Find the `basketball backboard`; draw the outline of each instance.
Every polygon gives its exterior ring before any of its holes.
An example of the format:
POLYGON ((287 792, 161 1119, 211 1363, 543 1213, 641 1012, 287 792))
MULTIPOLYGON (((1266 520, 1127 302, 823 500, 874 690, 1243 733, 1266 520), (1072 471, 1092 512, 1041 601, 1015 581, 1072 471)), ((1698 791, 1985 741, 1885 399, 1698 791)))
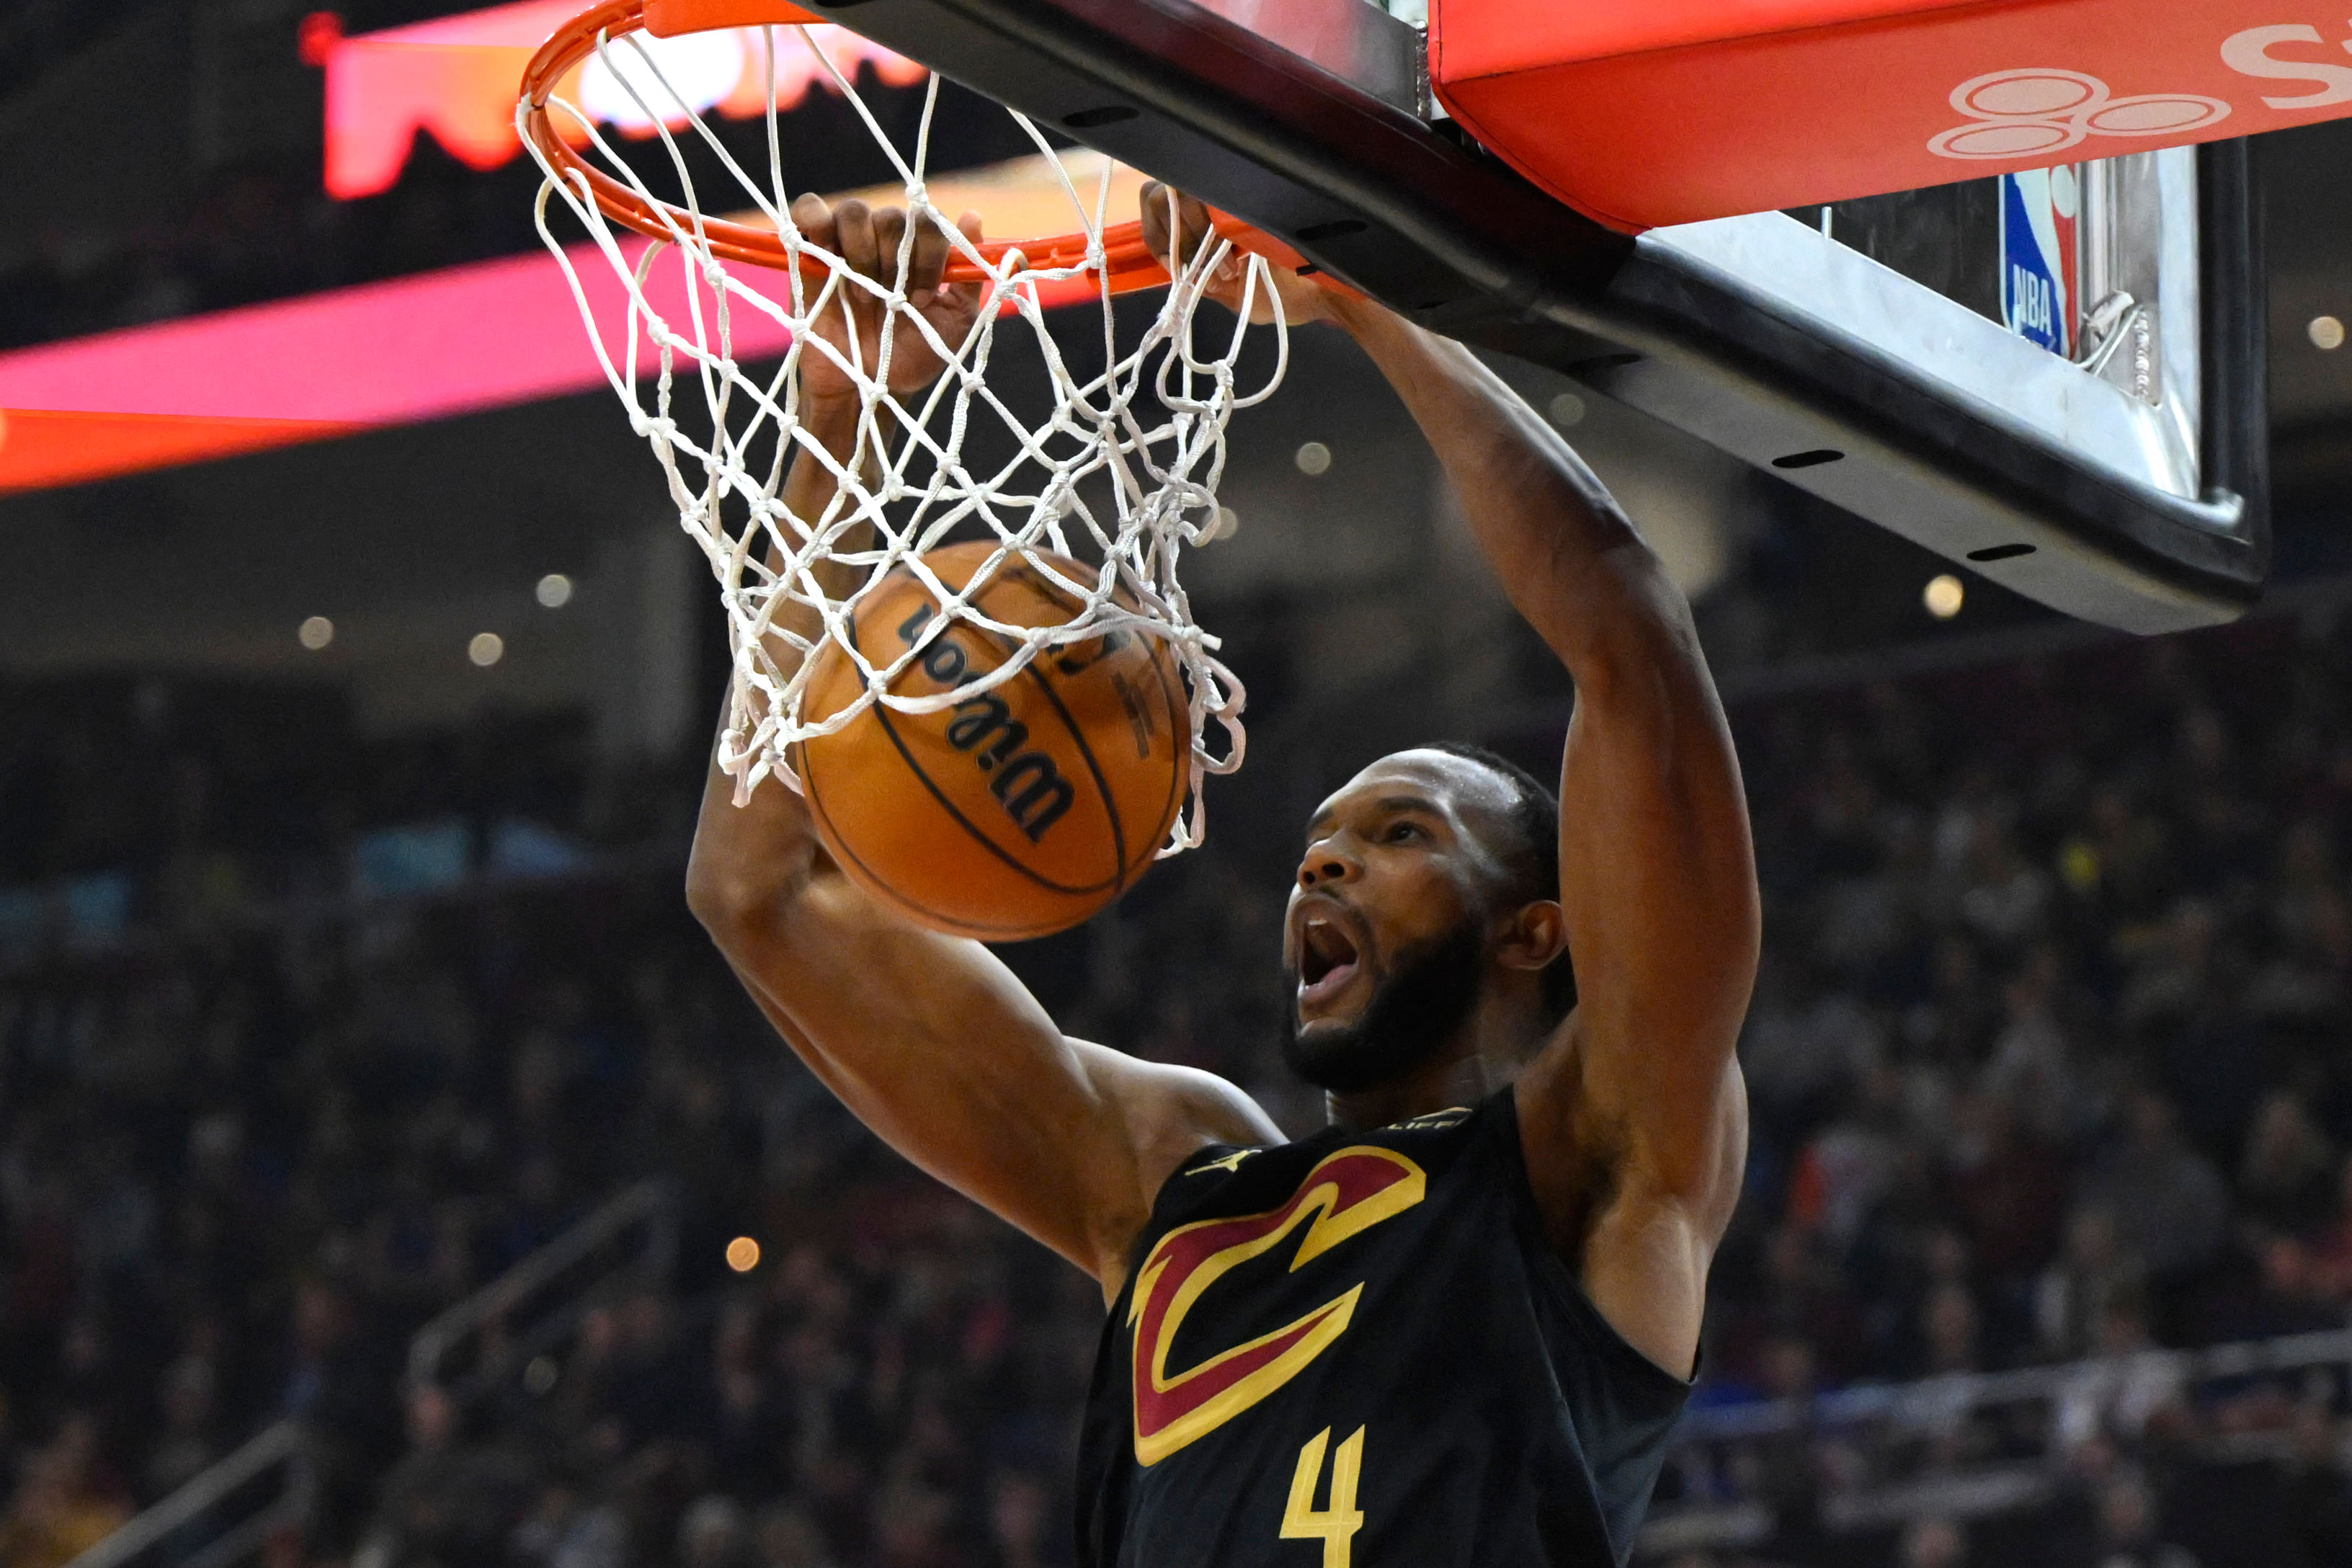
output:
MULTIPOLYGON (((2018 180, 1990 163, 1956 164, 1974 181, 1840 205, 1823 233, 1818 212, 1738 214, 1633 232, 1598 221, 1529 180, 1449 118, 1434 99, 1423 29, 1363 0, 819 0, 822 14, 1082 142, 1189 190, 1289 242, 1312 261, 1436 331, 1555 368, 2047 605, 2105 624, 2148 634, 2233 618, 2257 595, 2267 564, 2263 339, 2254 195, 2242 142, 2179 146, 2018 180), (2032 279, 2063 293, 2016 295, 2011 249, 2052 238, 2053 190, 2074 202, 2071 246, 2050 243, 2032 279)), ((759 0, 646 0, 647 26, 708 26, 731 9, 754 21, 759 0)))

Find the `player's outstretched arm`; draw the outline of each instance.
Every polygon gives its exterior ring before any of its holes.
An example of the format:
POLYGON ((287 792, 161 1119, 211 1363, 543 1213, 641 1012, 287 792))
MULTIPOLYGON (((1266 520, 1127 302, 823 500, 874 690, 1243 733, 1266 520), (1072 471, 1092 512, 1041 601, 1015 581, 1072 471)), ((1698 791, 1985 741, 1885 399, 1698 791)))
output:
MULTIPOLYGON (((1517 608, 1565 663, 1578 689, 1562 767, 1561 923, 1579 982, 1580 1006, 1523 1072, 1517 1095, 1530 1178, 1558 1247, 1576 1264, 1593 1303, 1630 1342, 1664 1368, 1685 1375, 1696 1357, 1707 1270, 1736 1202, 1745 1154, 1747 1104, 1734 1051, 1756 970, 1760 922, 1749 828, 1733 743, 1685 600, 1613 498, 1559 435, 1466 348, 1421 330, 1377 304, 1275 268, 1274 280, 1289 321, 1332 321, 1352 332, 1405 401, 1447 471, 1487 560, 1517 608)), ((1187 256, 1209 229, 1204 207, 1147 186, 1143 222, 1155 253, 1168 253, 1171 216, 1187 256)), ((1241 265, 1229 260, 1211 295, 1237 307, 1241 265)))
POLYGON ((1670 1372, 1687 1375, 1696 1355, 1707 1269, 1736 1202, 1745 1153, 1746 1100, 1734 1052, 1756 969, 1760 922, 1748 819, 1730 735, 1685 599, 1613 498, 1557 433, 1471 353, 1366 301, 1333 296, 1325 309, 1362 343, 1409 405, 1444 466, 1486 555, 1516 607, 1564 662, 1577 688, 1561 773, 1561 908, 1580 996, 1578 1010, 1522 1074, 1517 1096, 1530 1177, 1559 1245, 1578 1262, 1592 1301, 1628 1341, 1670 1372))
MULTIPOLYGON (((735 807, 734 782, 713 765, 708 782, 688 874, 688 900, 762 1011, 811 1068, 868 1126, 912 1161, 1061 1253, 1116 1293, 1159 1186, 1180 1162, 1208 1142, 1267 1142, 1280 1135, 1239 1089, 1205 1073, 1143 1062, 1065 1036, 1010 971, 980 943, 920 929, 871 900, 842 876, 824 852, 802 798, 772 780, 735 807)), ((904 218, 846 202, 836 214, 805 197, 793 214, 805 231, 875 278, 895 271, 904 218)), ((804 426, 844 465, 858 441, 860 405, 851 381, 812 344, 803 353, 800 388, 804 426)), ((976 295, 936 286, 946 246, 929 236, 916 247, 909 282, 942 338, 952 345, 971 327, 976 295)), ((893 348, 894 391, 919 391, 940 369, 917 332, 905 328, 893 348)), ((803 454, 787 481, 786 500, 797 516, 822 512, 834 485, 824 465, 803 454)), ((880 323, 862 310, 826 327, 836 349, 860 332, 861 363, 876 364, 880 323)))

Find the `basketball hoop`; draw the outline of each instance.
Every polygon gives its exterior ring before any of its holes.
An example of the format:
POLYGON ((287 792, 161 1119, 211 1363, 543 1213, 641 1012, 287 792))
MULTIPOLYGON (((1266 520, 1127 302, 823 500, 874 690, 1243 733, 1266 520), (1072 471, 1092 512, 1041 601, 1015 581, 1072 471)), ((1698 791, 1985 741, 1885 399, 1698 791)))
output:
POLYGON ((1244 756, 1243 687, 1213 655, 1219 642, 1194 624, 1177 571, 1182 550, 1216 536, 1227 420, 1273 393, 1286 365, 1286 331, 1265 257, 1295 261, 1280 245, 1226 217, 1172 280, 1145 246, 1140 222, 1107 223, 1114 166, 1102 160, 1091 203, 1035 124, 1013 112, 1076 226, 1045 239, 971 239, 930 199, 926 174, 939 79, 929 81, 912 154, 904 156, 808 26, 820 19, 780 0, 604 0, 557 31, 530 64, 517 109, 518 132, 546 176, 536 205, 539 231, 562 268, 605 375, 664 469, 683 527, 709 556, 728 616, 733 674, 719 764, 736 779, 738 805, 771 773, 800 790, 793 748, 840 730, 877 704, 905 714, 935 713, 1008 682, 1045 651, 1127 630, 1164 640, 1182 669, 1191 721, 1191 811, 1179 816, 1163 855, 1201 841, 1203 776, 1237 768, 1244 756), (897 281, 861 276, 793 225, 773 85, 778 26, 793 26, 892 163, 908 216, 896 275, 903 280, 918 229, 928 223, 950 249, 945 279, 982 289, 978 322, 961 346, 943 343, 897 281), (768 69, 765 179, 746 173, 643 40, 724 26, 747 28, 768 69), (660 196, 558 84, 592 60, 603 60, 659 140, 676 191, 660 196), (887 662, 870 662, 852 634, 858 605, 899 567, 914 573, 940 607, 920 639, 887 662), (855 382, 862 406, 856 447, 845 461, 829 454, 798 420, 798 358, 813 345, 855 382), (908 696, 892 684, 959 622, 1010 650, 1003 662, 949 691, 908 696), (1076 607, 1066 623, 1043 628, 996 622, 975 607, 988 581, 1013 564, 1047 578, 1076 607), (1051 385, 1051 406, 1024 418, 986 380, 1000 327, 1016 318, 1030 329, 1051 385), (856 364, 807 329, 856 289, 887 313, 880 363, 856 364), (549 226, 552 201, 572 211, 626 294, 625 321, 608 329, 569 248, 549 226), (1085 375, 1072 369, 1044 325, 1045 308, 1087 300, 1101 311, 1107 368, 1085 375), (865 687, 856 700, 805 722, 801 707, 816 651, 829 641, 852 661, 865 687), (887 389, 889 327, 913 328, 947 367, 927 390, 902 399, 887 389), (1207 285, 1243 268, 1244 308, 1220 346, 1197 344, 1194 318, 1207 285), (1276 361, 1265 384, 1244 391, 1236 381, 1254 302, 1271 302, 1276 361), (1131 351, 1118 352, 1110 307, 1115 295, 1163 285, 1169 298, 1131 351), (820 516, 795 516, 781 495, 799 456, 824 464, 837 486, 820 516), (992 544, 985 568, 950 590, 922 559, 952 538, 992 544), (716 156, 739 214, 718 216, 698 193, 681 141, 716 156), (780 365, 754 376, 735 357, 739 318, 754 322, 780 365), (683 429, 672 408, 680 369, 701 385, 709 431, 683 429), (1009 463, 970 455, 973 427, 999 427, 1019 449, 1009 463), (793 605, 814 614, 820 628, 803 636, 779 620, 793 605), (677 258, 677 289, 655 279, 666 251, 677 258), (615 226, 650 241, 625 250, 615 226))

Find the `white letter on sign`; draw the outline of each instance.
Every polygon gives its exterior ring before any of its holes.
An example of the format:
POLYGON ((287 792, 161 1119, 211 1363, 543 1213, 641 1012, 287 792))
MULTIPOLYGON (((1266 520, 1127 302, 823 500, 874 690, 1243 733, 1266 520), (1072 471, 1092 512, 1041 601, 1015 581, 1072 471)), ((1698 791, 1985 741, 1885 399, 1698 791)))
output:
POLYGON ((2310 109, 2352 101, 2352 68, 2316 62, 2294 62, 2273 58, 2268 52, 2273 45, 2286 43, 2323 44, 2322 35, 2308 25, 2276 25, 2252 28, 2234 34, 2223 42, 2221 51, 2224 63, 2239 72, 2255 78, 2308 81, 2317 84, 2317 91, 2300 95, 2263 98, 2265 104, 2275 109, 2310 109))

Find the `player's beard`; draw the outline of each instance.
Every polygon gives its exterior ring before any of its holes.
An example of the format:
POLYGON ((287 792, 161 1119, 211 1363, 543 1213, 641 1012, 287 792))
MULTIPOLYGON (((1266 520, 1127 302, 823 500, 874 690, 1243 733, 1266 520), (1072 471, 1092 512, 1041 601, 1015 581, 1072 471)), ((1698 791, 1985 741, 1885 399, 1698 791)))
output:
MULTIPOLYGON (((1360 1091, 1403 1077, 1438 1051, 1466 1019, 1477 998, 1484 957, 1484 931, 1478 920, 1466 919, 1452 930, 1405 951, 1354 1022, 1302 1037, 1294 1004, 1286 1009, 1283 1057, 1286 1066, 1311 1085, 1340 1093, 1360 1091)), ((1295 996, 1298 977, 1294 970, 1287 977, 1295 996)))

